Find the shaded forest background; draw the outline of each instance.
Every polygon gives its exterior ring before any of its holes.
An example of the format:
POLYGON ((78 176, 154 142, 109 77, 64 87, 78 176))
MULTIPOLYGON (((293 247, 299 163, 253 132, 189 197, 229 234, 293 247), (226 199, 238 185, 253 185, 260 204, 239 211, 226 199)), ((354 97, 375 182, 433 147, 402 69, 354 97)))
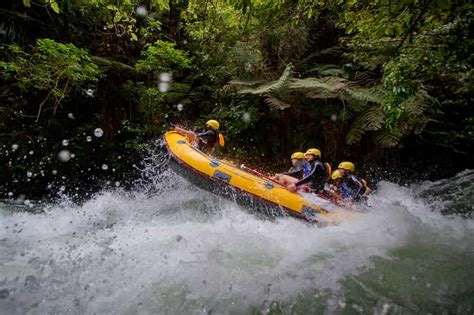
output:
POLYGON ((170 127, 170 122, 193 128, 201 126, 210 118, 220 120, 227 145, 220 154, 266 170, 286 168, 290 153, 312 147, 322 148, 323 159, 336 163, 343 159, 353 160, 368 179, 390 178, 403 181, 446 177, 466 168, 472 168, 474 129, 472 83, 473 45, 472 4, 468 1, 405 0, 332 0, 320 1, 298 0, 122 0, 11 0, 0 3, 0 192, 3 197, 55 195, 59 190, 82 197, 103 187, 130 186, 138 174, 148 144, 170 127))

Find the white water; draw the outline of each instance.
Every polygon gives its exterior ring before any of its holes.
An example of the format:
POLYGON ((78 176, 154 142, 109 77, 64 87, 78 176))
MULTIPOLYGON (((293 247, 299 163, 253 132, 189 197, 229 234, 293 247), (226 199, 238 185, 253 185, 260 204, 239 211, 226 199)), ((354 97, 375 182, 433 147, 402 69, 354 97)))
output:
MULTIPOLYGON (((81 206, 67 203, 46 206, 42 215, 19 211, 0 203, 0 314, 87 313, 197 314, 218 313, 298 313, 317 312, 314 303, 328 314, 342 311, 380 313, 399 310, 420 311, 439 297, 440 310, 456 309, 454 296, 472 292, 474 287, 470 280, 460 279, 453 284, 451 276, 474 276, 474 221, 443 216, 416 193, 430 184, 408 188, 382 181, 372 201, 373 208, 362 214, 356 222, 321 228, 290 218, 263 220, 235 205, 191 186, 175 175, 169 175, 167 182, 174 185, 160 184, 160 191, 150 197, 138 192, 131 194, 119 190, 104 192, 81 206), (421 296, 403 296, 402 289, 416 285, 422 289, 421 296), (394 267, 406 264, 411 268, 400 268, 390 282, 378 278, 381 274, 389 279, 394 267), (454 265, 461 270, 438 269, 454 265), (446 264, 433 261, 433 257, 446 260, 446 264), (299 304, 307 305, 306 309, 298 309, 299 304)), ((461 312, 470 310, 472 299, 462 299, 461 312)))

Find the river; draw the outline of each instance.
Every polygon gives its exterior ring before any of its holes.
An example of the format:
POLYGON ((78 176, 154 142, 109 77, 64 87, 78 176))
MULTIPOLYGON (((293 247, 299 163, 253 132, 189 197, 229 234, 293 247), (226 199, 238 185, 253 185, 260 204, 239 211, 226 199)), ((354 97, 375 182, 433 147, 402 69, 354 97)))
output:
POLYGON ((452 212, 459 208, 473 210, 474 171, 464 171, 452 179, 436 182, 426 182, 403 187, 389 182, 378 182, 378 189, 371 199, 372 207, 359 215, 355 222, 320 228, 292 218, 263 219, 230 202, 193 187, 176 175, 166 171, 152 186, 130 192, 116 188, 99 193, 85 203, 75 204, 65 197, 60 202, 35 204, 32 209, 0 202, 0 314, 13 314, 252 314, 398 314, 403 313, 474 314, 474 221, 455 215, 441 215, 448 209, 452 212))

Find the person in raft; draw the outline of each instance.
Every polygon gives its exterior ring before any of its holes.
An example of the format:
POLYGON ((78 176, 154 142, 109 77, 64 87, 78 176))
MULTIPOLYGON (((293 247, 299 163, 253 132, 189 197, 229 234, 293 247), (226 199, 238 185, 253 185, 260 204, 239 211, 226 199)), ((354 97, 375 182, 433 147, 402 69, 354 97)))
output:
POLYGON ((285 175, 298 178, 302 178, 303 177, 304 167, 306 163, 305 158, 305 156, 303 152, 295 152, 290 156, 292 167, 286 172, 282 173, 278 173, 273 176, 272 179, 279 181, 281 176, 285 175))
MULTIPOLYGON (((216 147, 220 146, 224 147, 225 141, 223 135, 219 131, 220 124, 217 120, 211 119, 206 122, 206 128, 201 132, 196 133, 177 127, 173 128, 181 133, 191 137, 191 139, 194 138, 198 142, 199 148, 207 154, 213 154, 216 147)), ((192 139, 191 142, 195 142, 192 139)))
POLYGON ((331 176, 332 179, 335 183, 335 190, 333 186, 334 196, 339 199, 348 202, 358 201, 367 196, 372 190, 367 186, 367 182, 354 174, 355 166, 352 162, 345 161, 338 164, 338 169, 333 172, 331 176))
POLYGON ((308 191, 319 192, 323 191, 325 185, 329 177, 328 174, 331 174, 330 165, 326 163, 321 162, 321 154, 320 149, 312 148, 308 149, 304 155, 306 160, 303 171, 304 177, 301 179, 287 175, 280 176, 280 182, 287 187, 287 189, 293 192, 299 190, 308 191))

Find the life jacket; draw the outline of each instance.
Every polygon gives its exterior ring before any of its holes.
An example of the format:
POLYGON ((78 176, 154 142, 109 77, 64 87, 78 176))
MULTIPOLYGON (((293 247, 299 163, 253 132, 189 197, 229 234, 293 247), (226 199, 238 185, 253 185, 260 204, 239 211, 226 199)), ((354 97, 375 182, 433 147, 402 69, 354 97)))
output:
POLYGON ((220 133, 218 133, 218 144, 222 147, 224 147, 225 143, 225 141, 224 136, 220 133))
POLYGON ((332 171, 332 167, 330 163, 326 162, 325 161, 324 165, 326 169, 327 173, 327 177, 329 181, 331 178, 332 171))
POLYGON ((367 188, 367 187, 356 175, 350 174, 345 177, 344 177, 342 182, 341 185, 341 189, 342 197, 345 199, 351 199, 355 201, 359 200, 364 194, 367 188))
POLYGON ((309 175, 311 173, 312 169, 312 163, 305 163, 303 166, 303 177, 305 177, 309 175))

